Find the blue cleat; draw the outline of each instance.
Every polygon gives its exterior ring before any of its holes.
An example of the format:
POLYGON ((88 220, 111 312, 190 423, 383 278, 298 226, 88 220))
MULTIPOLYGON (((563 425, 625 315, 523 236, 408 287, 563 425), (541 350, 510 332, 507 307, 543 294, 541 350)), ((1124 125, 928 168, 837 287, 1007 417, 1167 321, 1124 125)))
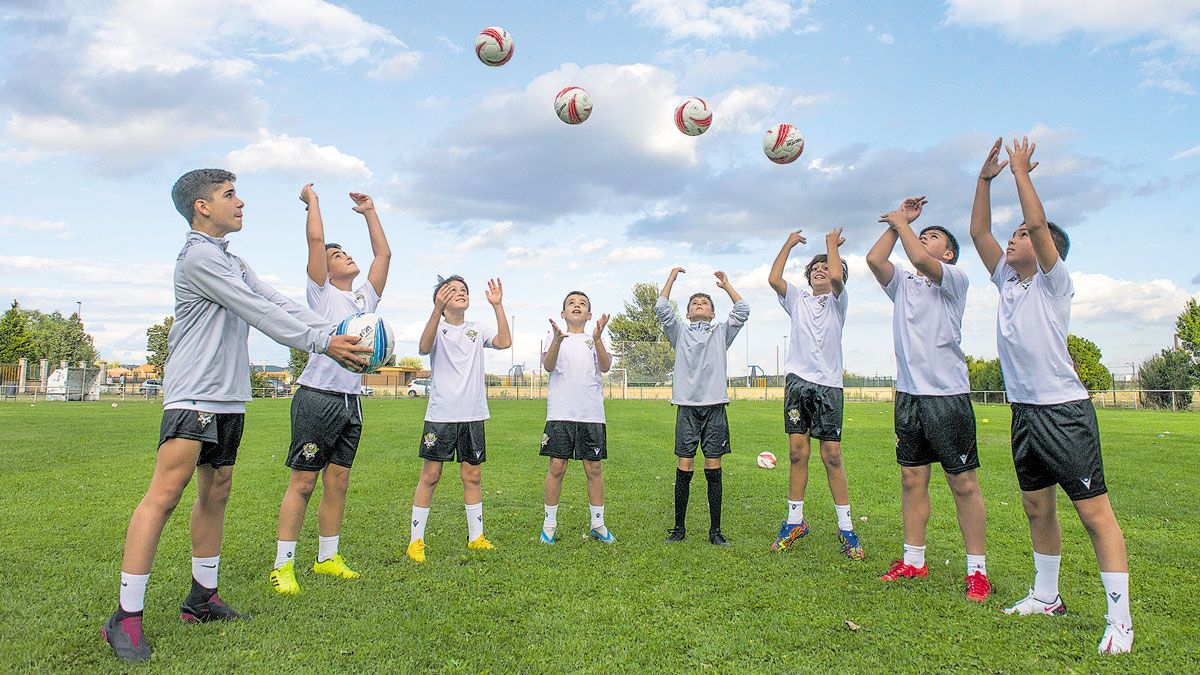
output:
POLYGON ((602 535, 598 529, 594 528, 589 531, 588 536, 601 542, 607 544, 613 544, 617 543, 615 536, 606 528, 606 532, 602 535))
POLYGON ((554 534, 547 535, 546 531, 543 529, 540 533, 540 543, 545 544, 552 545, 556 543, 555 539, 554 534))
POLYGON ((781 551, 786 549, 792 545, 796 540, 805 536, 809 531, 809 525, 803 520, 797 524, 788 524, 785 520, 781 526, 778 537, 772 545, 770 550, 777 551, 781 551))
POLYGON ((862 561, 865 557, 863 548, 855 531, 851 530, 838 530, 838 539, 842 553, 852 560, 862 561))

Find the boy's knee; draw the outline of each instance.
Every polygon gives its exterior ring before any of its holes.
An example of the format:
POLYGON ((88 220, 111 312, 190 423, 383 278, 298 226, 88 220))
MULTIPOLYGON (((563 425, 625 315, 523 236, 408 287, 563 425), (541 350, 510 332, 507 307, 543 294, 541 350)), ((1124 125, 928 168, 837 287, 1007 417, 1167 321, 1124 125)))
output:
POLYGON ((916 491, 922 489, 926 484, 925 478, 920 467, 911 467, 901 466, 902 489, 906 491, 916 491))
POLYGON ((947 481, 953 496, 957 499, 968 499, 980 494, 980 490, 977 478, 974 470, 947 476, 947 481))
MULTIPOLYGON (((552 478, 557 479, 562 479, 566 473, 567 467, 567 460, 551 459, 549 467, 549 473, 552 478)), ((585 470, 587 470, 586 462, 585 464, 585 470)))
POLYGON ((834 469, 842 467, 842 457, 840 447, 835 446, 827 447, 822 444, 821 451, 821 456, 823 462, 827 468, 834 469))
POLYGON ((294 471, 291 480, 291 489, 301 496, 306 499, 314 492, 316 483, 316 472, 300 471, 294 471))
POLYGON ((694 458, 686 457, 679 457, 677 465, 678 469, 687 472, 694 471, 694 458))
POLYGON ((1054 515, 1056 506, 1053 498, 1048 499, 1040 493, 1029 493, 1027 492, 1022 494, 1022 505, 1027 517, 1040 519, 1050 517, 1054 515))
POLYGON ((596 461, 584 461, 583 464, 586 476, 590 478, 595 478, 601 476, 601 463, 596 461))
POLYGON ((425 487, 432 487, 436 486, 440 479, 441 471, 437 470, 426 469, 421 472, 419 480, 420 484, 425 487))

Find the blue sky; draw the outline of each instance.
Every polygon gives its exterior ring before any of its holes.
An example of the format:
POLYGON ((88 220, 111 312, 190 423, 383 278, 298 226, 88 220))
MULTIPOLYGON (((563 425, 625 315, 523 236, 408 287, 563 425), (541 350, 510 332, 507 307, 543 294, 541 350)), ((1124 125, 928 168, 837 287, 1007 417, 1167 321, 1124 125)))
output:
MULTIPOLYGON (((305 255, 300 187, 312 180, 321 197, 328 239, 341 242, 360 260, 370 256, 365 227, 345 193, 354 189, 374 196, 396 255, 380 312, 394 325, 402 354, 414 354, 435 274, 463 273, 480 292, 489 275, 504 279, 506 310, 517 318, 515 352, 490 355, 489 371, 536 362, 537 347, 566 290, 588 290, 596 311, 617 312, 634 281, 660 281, 674 264, 688 268, 676 291, 714 290, 711 271, 723 269, 752 305, 751 321, 731 350, 730 373, 743 374, 748 360, 772 372, 787 322, 766 283, 766 270, 788 230, 802 226, 812 242, 792 257, 802 265, 832 226, 846 227, 851 300, 845 343, 847 369, 866 374, 894 374, 889 302, 870 276, 862 257, 882 230, 875 218, 912 193, 931 201, 919 224, 944 224, 959 235, 972 284, 963 345, 970 354, 993 357, 996 296, 966 236, 975 174, 993 138, 1028 133, 1038 144, 1036 182, 1052 219, 1066 227, 1074 242, 1068 261, 1076 286, 1072 329, 1100 344, 1107 364, 1118 372, 1170 343, 1174 317, 1200 287, 1195 204, 1200 203, 1200 4, 1160 0, 952 0, 942 3, 732 2, 430 3, 284 1, 0 2, 0 193, 0 296, 46 311, 73 311, 78 300, 103 357, 137 362, 144 356, 146 327, 172 312, 171 270, 186 229, 168 196, 178 174, 203 165, 236 170, 247 217, 232 247, 282 291, 302 301, 305 255), (807 149, 794 165, 774 166, 760 152, 763 131, 784 120, 802 129, 807 149), (502 68, 486 68, 472 54, 474 35, 488 24, 505 27, 516 39, 516 56, 502 68), (675 131, 670 112, 684 96, 701 96, 715 109, 712 130, 694 139, 675 131), (590 90, 596 110, 582 126, 566 126, 553 115, 552 94, 571 83, 590 90)), ((1020 219, 1010 174, 1004 173, 993 188, 997 237, 1006 237, 1020 219)), ((253 360, 282 362, 286 350, 257 335, 250 343, 253 360)), ((479 291, 468 317, 493 320, 479 291)))

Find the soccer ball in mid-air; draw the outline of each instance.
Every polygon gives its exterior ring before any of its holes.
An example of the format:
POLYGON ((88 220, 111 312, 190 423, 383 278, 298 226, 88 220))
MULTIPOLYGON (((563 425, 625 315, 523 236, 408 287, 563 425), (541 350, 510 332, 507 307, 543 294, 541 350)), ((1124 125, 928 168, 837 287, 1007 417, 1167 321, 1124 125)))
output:
POLYGON ((757 458, 757 464, 760 468, 769 469, 774 469, 777 463, 776 456, 772 453, 768 451, 764 451, 759 454, 757 458))
POLYGON ((712 112, 703 99, 695 97, 688 97, 676 108, 674 118, 677 129, 688 136, 698 136, 708 130, 712 121, 712 112))
POLYGON ((476 54, 480 61, 489 66, 497 67, 505 64, 511 59, 514 49, 513 39, 507 31, 499 27, 487 27, 480 32, 475 41, 476 54))
POLYGON ((804 147, 804 138, 800 131, 790 124, 780 123, 770 128, 766 133, 763 143, 763 151, 769 159, 778 164, 788 164, 794 161, 802 154, 804 147))
POLYGON ((592 102, 589 92, 577 86, 570 86, 561 90, 555 97, 554 107, 557 115, 563 122, 574 125, 582 123, 588 119, 592 111, 592 102))
POLYGON ((361 338, 358 344, 372 347, 373 351, 369 354, 360 354, 368 358, 368 364, 364 369, 349 369, 355 372, 369 373, 377 370, 390 361, 394 352, 395 342, 394 333, 389 325, 378 315, 371 313, 355 313, 340 322, 334 332, 335 335, 357 335, 361 338))

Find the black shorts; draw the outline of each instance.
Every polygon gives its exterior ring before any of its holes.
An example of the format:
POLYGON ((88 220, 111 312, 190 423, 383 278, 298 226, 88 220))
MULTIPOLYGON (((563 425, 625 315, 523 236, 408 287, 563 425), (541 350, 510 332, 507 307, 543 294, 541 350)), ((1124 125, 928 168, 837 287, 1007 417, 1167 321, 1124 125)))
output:
POLYGON ((820 440, 833 441, 840 441, 843 413, 843 388, 816 384, 789 373, 785 379, 785 397, 784 401, 785 433, 790 434, 807 434, 820 440))
POLYGON ((1098 428, 1094 407, 1089 399, 1050 405, 1012 403, 1012 448, 1015 467, 1020 488, 1024 491, 1035 491, 1058 484, 1073 501, 1098 496, 1107 492, 1101 455, 1098 428))
POLYGON ((424 459, 442 462, 455 461, 478 465, 486 461, 486 446, 483 420, 466 422, 435 422, 425 421, 421 440, 419 444, 419 456, 424 459))
POLYGON ((718 458, 731 452, 730 443, 730 433, 726 411, 726 403, 703 406, 678 406, 675 435, 675 454, 680 457, 695 457, 698 443, 705 458, 718 458))
POLYGON ((896 458, 901 466, 916 467, 939 461, 946 474, 955 474, 979 468, 980 464, 978 455, 974 412, 968 394, 946 395, 915 395, 903 392, 896 392, 895 410, 896 458))
POLYGON ((213 413, 179 409, 164 410, 160 431, 159 447, 169 439, 178 438, 201 441, 202 447, 196 466, 208 464, 214 469, 223 466, 231 466, 235 464, 244 428, 244 413, 213 413))
POLYGON ((554 420, 546 422, 541 442, 540 455, 554 458, 599 461, 607 458, 606 441, 606 423, 596 423, 554 420))
POLYGON ((291 443, 286 461, 287 467, 301 471, 320 471, 331 463, 347 468, 352 467, 361 436, 362 424, 361 409, 357 396, 301 386, 294 395, 291 406, 291 443))

